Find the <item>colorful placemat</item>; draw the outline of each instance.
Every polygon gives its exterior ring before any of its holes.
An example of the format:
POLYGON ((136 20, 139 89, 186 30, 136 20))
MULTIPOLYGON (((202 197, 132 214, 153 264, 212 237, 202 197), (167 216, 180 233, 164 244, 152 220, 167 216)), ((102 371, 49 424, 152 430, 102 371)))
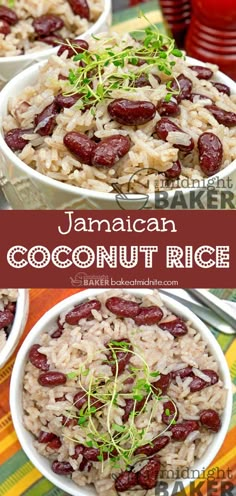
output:
MULTIPOLYGON (((0 496, 65 496, 65 493, 45 479, 31 463, 24 453, 18 441, 12 424, 9 406, 9 389, 11 373, 17 351, 0 372, 0 458, 1 462, 0 479, 0 496)), ((231 371, 234 393, 234 406, 230 429, 222 447, 216 458, 210 468, 217 467, 226 474, 228 469, 230 476, 228 480, 226 475, 223 481, 220 476, 218 486, 214 488, 213 496, 223 496, 224 491, 226 496, 233 496, 231 484, 236 485, 236 453, 235 449, 236 429, 236 341, 233 336, 227 336, 219 333, 215 330, 212 330, 224 352, 231 371), (229 482, 231 492, 225 492, 220 485, 224 482, 229 482)), ((34 289, 30 291, 30 308, 29 317, 23 337, 21 342, 39 318, 50 308, 66 297, 78 292, 78 289, 34 289)), ((229 290, 213 290, 214 294, 221 297, 236 301, 236 290, 229 290)), ((200 490, 200 496, 207 496, 210 494, 205 481, 200 490)), ((188 490, 180 496, 191 496, 194 494, 188 490)))

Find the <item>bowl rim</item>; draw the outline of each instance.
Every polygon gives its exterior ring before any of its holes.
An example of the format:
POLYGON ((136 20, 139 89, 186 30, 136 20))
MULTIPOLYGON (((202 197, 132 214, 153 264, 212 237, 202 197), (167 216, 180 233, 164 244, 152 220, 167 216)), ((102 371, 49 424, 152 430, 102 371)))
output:
POLYGON ((18 289, 17 303, 15 316, 9 336, 4 347, 0 353, 0 368, 2 368, 13 353, 25 328, 26 322, 28 318, 29 306, 29 294, 27 289, 18 289))
MULTIPOLYGON (((30 60, 40 58, 47 58, 55 54, 59 47, 52 47, 47 49, 39 50, 34 52, 28 53, 21 55, 16 55, 8 57, 0 56, 0 64, 6 63, 26 62, 30 62, 30 60)), ((97 29, 104 24, 111 12, 111 0, 103 0, 104 4, 103 10, 101 14, 97 20, 92 25, 89 29, 80 35, 76 36, 75 39, 83 39, 93 35, 97 32, 97 29)))
MULTIPOLYGON (((17 355, 12 374, 10 386, 10 406, 13 424, 22 447, 28 457, 40 472, 49 480, 58 487, 74 496, 91 496, 95 494, 94 489, 91 490, 91 486, 79 487, 71 480, 53 473, 49 465, 45 466, 47 459, 36 451, 33 445, 33 435, 24 427, 21 416, 24 412, 21 404, 22 386, 24 367, 30 346, 35 343, 38 336, 46 329, 51 329, 51 323, 56 320, 59 314, 65 311, 69 311, 72 307, 89 297, 93 297, 111 290, 108 288, 104 289, 90 289, 79 292, 66 298, 54 306, 49 310, 38 320, 29 333, 23 343, 17 355)), ((210 445, 204 456, 194 464, 192 470, 198 470, 200 475, 211 464, 223 443, 228 430, 231 417, 232 407, 232 384, 229 369, 225 357, 221 348, 214 336, 204 323, 190 310, 182 304, 178 303, 171 297, 161 294, 162 301, 173 311, 187 320, 191 320, 194 326, 206 340, 210 351, 214 356, 218 363, 220 372, 224 385, 228 392, 226 400, 226 405, 224 410, 221 430, 214 436, 210 451, 210 445)), ((124 289, 124 293, 130 293, 137 296, 151 294, 153 290, 147 289, 124 289)), ((184 479, 184 488, 194 479, 184 479)))
MULTIPOLYGON (((8 102, 10 95, 15 94, 15 89, 21 82, 29 79, 30 74, 32 78, 42 66, 48 62, 44 60, 27 68, 16 76, 9 82, 5 86, 0 93, 0 149, 5 157, 26 175, 32 179, 32 181, 41 182, 43 185, 54 188, 60 192, 69 193, 74 196, 79 195, 93 199, 97 199, 109 202, 114 202, 116 199, 116 193, 110 192, 105 192, 84 188, 77 186, 63 183, 63 182, 49 177, 35 170, 24 162, 9 148, 4 139, 2 126, 3 122, 3 118, 8 114, 3 114, 4 102, 8 102)), ((201 187, 206 188, 211 187, 212 183, 230 176, 236 169, 236 159, 223 169, 213 176, 199 180, 199 184, 197 188, 191 187, 175 189, 168 191, 168 195, 169 199, 173 199, 176 191, 182 192, 186 195, 193 191, 198 191, 201 187)), ((217 71, 216 76, 224 79, 224 82, 232 88, 234 85, 236 93, 236 82, 231 79, 220 71, 217 71)), ((191 64, 205 66, 205 63, 193 58, 187 56, 186 59, 191 64)), ((155 197, 156 193, 148 193, 150 203, 155 202, 155 197)), ((135 192, 132 196, 135 202, 135 192)), ((27 87, 28 83, 24 86, 27 87)))

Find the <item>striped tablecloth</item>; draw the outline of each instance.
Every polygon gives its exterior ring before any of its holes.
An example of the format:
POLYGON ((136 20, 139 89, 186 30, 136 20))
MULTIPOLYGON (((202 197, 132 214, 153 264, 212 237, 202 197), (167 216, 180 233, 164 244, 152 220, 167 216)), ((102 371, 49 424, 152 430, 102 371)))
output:
MULTIPOLYGON (((15 354, 0 372, 0 458, 1 462, 0 479, 0 496, 65 496, 65 493, 53 485, 43 477, 30 462, 22 450, 16 436, 11 420, 9 408, 9 390, 10 378, 15 356, 15 354)), ((236 340, 231 336, 223 335, 212 329, 212 331, 220 344, 224 352, 231 371, 234 391, 234 408, 229 432, 221 449, 210 468, 217 467, 222 470, 230 469, 230 484, 234 483, 236 487, 236 453, 235 449, 236 429, 236 340)), ((30 310, 29 317, 23 338, 24 338, 39 318, 51 307, 66 297, 79 291, 78 290, 68 289, 49 290, 43 289, 35 289, 30 291, 30 310)), ((236 290, 214 290, 214 293, 218 296, 236 301, 236 290)), ((220 480, 218 485, 214 490, 212 496, 233 496, 234 492, 225 492, 220 489, 220 480)), ((205 482, 200 493, 190 493, 188 488, 186 496, 209 496, 205 482)))

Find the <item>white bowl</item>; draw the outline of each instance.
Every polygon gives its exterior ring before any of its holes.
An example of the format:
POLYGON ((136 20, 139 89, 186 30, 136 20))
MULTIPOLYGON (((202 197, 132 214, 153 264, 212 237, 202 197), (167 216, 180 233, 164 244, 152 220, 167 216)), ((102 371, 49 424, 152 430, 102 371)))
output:
MULTIPOLYGON (((58 47, 51 47, 32 53, 27 53, 23 55, 12 56, 8 57, 0 57, 0 82, 6 82, 10 80, 15 76, 33 64, 49 58, 49 57, 57 52, 58 47)), ((91 35, 95 35, 102 32, 108 31, 111 24, 111 11, 112 13, 111 4, 111 0, 104 0, 104 8, 102 13, 96 22, 84 33, 76 37, 80 39, 85 39, 91 35)))
MULTIPOLYGON (((89 297, 95 297, 99 294, 103 293, 105 289, 97 290, 93 289, 80 292, 64 300, 49 310, 36 324, 27 336, 18 353, 13 370, 12 375, 10 389, 10 400, 11 414, 16 432, 23 449, 30 460, 41 473, 55 485, 67 493, 74 496, 95 496, 97 492, 90 486, 80 488, 72 480, 56 474, 51 470, 50 461, 38 453, 33 445, 34 436, 23 426, 22 388, 24 369, 30 347, 34 344, 38 342, 38 338, 41 333, 51 329, 55 323, 59 314, 66 311, 89 297)), ((223 353, 218 343, 205 324, 188 309, 167 296, 162 295, 163 300, 170 310, 184 319, 192 321, 194 327, 200 332, 202 336, 208 343, 210 351, 218 363, 221 378, 228 392, 226 404, 222 419, 222 427, 219 432, 215 434, 212 443, 208 448, 203 457, 195 463, 193 469, 197 470, 201 472, 211 463, 219 450, 225 438, 231 417, 232 403, 231 382, 229 370, 223 353)), ((151 290, 130 289, 124 292, 139 296, 150 294, 151 290)), ((191 480, 187 479, 183 481, 185 487, 189 484, 191 480)), ((169 487, 170 495, 172 492, 171 487, 169 487)))
POLYGON ((29 307, 29 299, 28 290, 24 289, 19 289, 18 294, 15 317, 12 326, 9 336, 4 347, 0 353, 0 368, 2 368, 11 356, 13 353, 17 345, 24 330, 26 322, 28 317, 29 307))
MULTIPOLYGON (((109 193, 99 192, 62 183, 46 176, 34 170, 18 158, 15 154, 7 145, 3 136, 2 123, 7 113, 8 102, 10 97, 19 95, 26 86, 36 84, 41 63, 27 69, 20 74, 7 84, 0 94, 0 183, 6 198, 13 209, 31 210, 40 209, 94 209, 115 210, 124 209, 137 210, 144 208, 141 204, 139 199, 140 195, 129 195, 129 201, 121 205, 115 193, 109 193)), ((206 187, 212 185, 213 180, 225 180, 227 190, 227 181, 230 177, 233 186, 231 190, 236 195, 236 159, 231 164, 214 176, 203 180, 203 184, 204 194, 201 198, 202 203, 206 209, 207 205, 206 187)), ((232 94, 236 94, 236 83, 228 77, 219 71, 217 75, 219 82, 226 84, 230 87, 232 94)), ((191 192, 196 192, 196 188, 183 188, 182 191, 187 204, 190 205, 190 198, 191 192)), ((146 208, 155 208, 155 193, 150 193, 147 205, 143 204, 146 208)), ((204 65, 203 63, 191 58, 187 57, 188 63, 196 65, 204 65)), ((175 191, 173 190, 168 193, 169 204, 174 197, 175 191)), ((182 206, 174 206, 178 209, 182 206)))

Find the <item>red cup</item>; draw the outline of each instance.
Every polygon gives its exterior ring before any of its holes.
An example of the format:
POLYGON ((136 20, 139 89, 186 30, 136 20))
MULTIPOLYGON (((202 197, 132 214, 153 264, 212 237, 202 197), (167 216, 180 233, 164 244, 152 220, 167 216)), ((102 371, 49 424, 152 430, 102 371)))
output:
POLYGON ((236 0, 192 0, 193 12, 191 22, 186 40, 186 50, 188 54, 196 58, 219 65, 221 70, 236 80, 236 0))
POLYGON ((190 21, 191 13, 191 9, 190 0, 159 0, 160 5, 162 9, 163 14, 167 29, 171 35, 175 38, 176 43, 178 47, 183 48, 186 35, 190 21))

